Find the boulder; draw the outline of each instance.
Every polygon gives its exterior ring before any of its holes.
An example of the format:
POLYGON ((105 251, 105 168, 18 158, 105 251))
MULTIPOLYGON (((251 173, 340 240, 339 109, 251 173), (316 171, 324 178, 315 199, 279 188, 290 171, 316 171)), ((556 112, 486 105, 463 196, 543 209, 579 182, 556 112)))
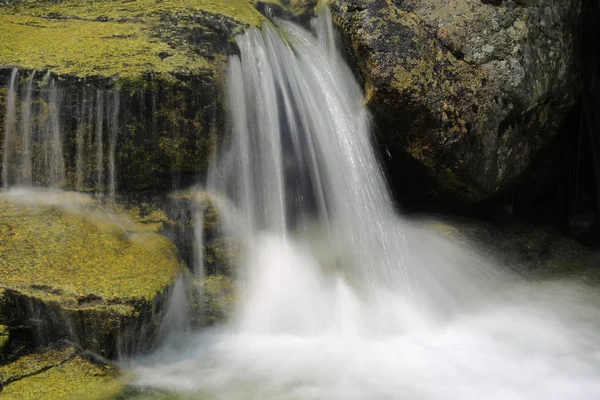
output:
POLYGON ((148 351, 156 339, 158 326, 164 311, 169 292, 176 278, 185 268, 174 245, 165 237, 153 232, 154 226, 147 227, 124 216, 84 195, 60 192, 11 192, 0 195, 0 324, 7 326, 10 333, 8 346, 17 353, 22 349, 49 345, 66 341, 108 358, 148 351))
POLYGON ((522 179, 540 151, 550 145, 560 129, 578 94, 578 63, 576 26, 581 8, 581 0, 550 0, 502 1, 458 0, 447 1, 421 0, 388 1, 384 0, 334 0, 331 5, 334 19, 348 48, 348 55, 364 84, 366 103, 375 115, 379 136, 392 179, 400 192, 408 186, 419 201, 438 202, 448 201, 462 205, 474 203, 504 191, 522 179))

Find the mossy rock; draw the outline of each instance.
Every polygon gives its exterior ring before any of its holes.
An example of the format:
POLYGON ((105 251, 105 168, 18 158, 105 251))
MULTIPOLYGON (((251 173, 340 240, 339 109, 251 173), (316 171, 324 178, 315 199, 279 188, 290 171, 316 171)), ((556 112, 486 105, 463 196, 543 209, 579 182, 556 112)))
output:
POLYGON ((152 232, 152 228, 137 223, 120 214, 100 208, 96 202, 84 195, 36 192, 17 195, 10 192, 0 197, 0 286, 4 291, 4 307, 0 311, 1 323, 9 326, 10 330, 25 328, 32 336, 33 345, 45 345, 62 340, 72 341, 87 349, 113 358, 119 352, 130 353, 140 351, 150 346, 171 286, 183 268, 175 246, 167 238, 152 232))
POLYGON ((211 275, 198 284, 198 292, 201 297, 197 301, 197 305, 204 325, 213 325, 225 322, 233 313, 235 305, 236 290, 232 280, 228 277, 223 275, 211 275))
POLYGON ((207 275, 218 274, 232 276, 234 270, 238 263, 240 246, 239 240, 226 236, 222 218, 219 211, 213 202, 209 193, 201 189, 191 189, 170 193, 167 201, 163 206, 169 219, 173 222, 165 233, 169 237, 175 242, 184 259, 188 265, 194 265, 197 261, 196 249, 199 231, 197 229, 197 224, 202 222, 202 252, 204 269, 207 275))
POLYGON ((15 66, 29 70, 50 71, 59 75, 69 75, 81 77, 100 76, 117 76, 126 80, 138 80, 146 73, 176 75, 205 75, 211 71, 222 72, 229 41, 247 26, 259 26, 264 19, 250 0, 195 0, 191 1, 173 0, 158 2, 151 0, 130 1, 119 0, 86 1, 68 0, 59 2, 30 0, 0 8, 0 33, 4 40, 0 45, 0 65, 15 66))
POLYGON ((72 347, 62 349, 51 349, 26 355, 14 362, 0 367, 0 395, 3 399, 36 400, 74 400, 78 399, 87 400, 105 400, 112 399, 122 391, 124 384, 119 378, 119 370, 114 366, 95 363, 81 356, 72 347))
MULTIPOLYGON (((237 52, 235 37, 251 26, 260 26, 266 19, 260 14, 251 0, 180 0, 156 1, 152 0, 50 1, 17 1, 0 9, 0 85, 6 86, 13 67, 18 68, 21 85, 17 102, 22 101, 23 91, 31 74, 35 71, 33 96, 36 125, 32 129, 44 131, 48 128, 40 123, 45 119, 38 110, 49 110, 44 92, 47 88, 43 78, 48 72, 56 80, 62 101, 59 111, 66 175, 62 189, 98 192, 106 190, 96 177, 104 173, 104 187, 108 181, 109 135, 105 131, 103 137, 104 156, 100 162, 96 160, 98 143, 86 139, 83 151, 83 182, 78 182, 76 149, 79 135, 90 138, 96 134, 98 124, 94 119, 99 112, 98 99, 105 99, 104 110, 111 106, 106 102, 116 94, 120 97, 115 163, 117 192, 163 191, 185 186, 205 173, 215 149, 225 130, 222 88, 228 57, 237 52), (104 171, 98 172, 98 163, 104 166, 104 171)), ((34 181, 37 186, 48 186, 43 177, 44 168, 36 168, 36 164, 43 164, 42 141, 33 145, 34 181)), ((6 110, 2 102, 7 88, 0 89, 0 110, 6 110)), ((0 123, 0 135, 5 127, 0 123)))
POLYGON ((439 1, 335 0, 331 2, 333 16, 347 46, 352 63, 365 88, 365 102, 375 115, 378 135, 390 176, 399 193, 413 203, 447 207, 450 203, 464 206, 503 192, 527 177, 528 169, 540 152, 549 146, 557 135, 578 95, 576 23, 581 1, 539 0, 494 5, 467 1, 439 1))
POLYGON ((4 358, 7 351, 7 347, 9 340, 9 335, 10 333, 7 325, 0 325, 0 360, 1 362, 4 358))

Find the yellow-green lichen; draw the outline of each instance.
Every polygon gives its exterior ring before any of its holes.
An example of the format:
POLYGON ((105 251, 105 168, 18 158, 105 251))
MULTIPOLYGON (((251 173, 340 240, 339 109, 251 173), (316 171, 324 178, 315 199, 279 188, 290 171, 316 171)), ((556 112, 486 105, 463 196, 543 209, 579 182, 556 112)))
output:
POLYGON ((67 348, 65 349, 51 349, 43 352, 26 355, 11 363, 0 367, 0 386, 4 386, 9 384, 14 381, 22 379, 24 377, 31 376, 44 371, 48 369, 59 365, 69 360, 76 354, 74 348, 67 348))
POLYGON ((60 350, 51 350, 41 353, 24 356, 15 362, 0 368, 0 376, 11 376, 15 379, 2 389, 1 395, 2 399, 37 400, 97 400, 114 398, 123 388, 123 384, 119 378, 118 368, 108 365, 97 365, 75 354, 73 349, 60 350))
POLYGON ((200 292, 203 296, 201 302, 201 311, 206 325, 211 325, 223 322, 232 315, 235 304, 235 287, 230 278, 222 275, 211 275, 200 283, 201 288, 200 292))
POLYGON ((4 325, 0 325, 0 359, 2 359, 5 352, 5 348, 8 343, 9 339, 9 332, 8 327, 4 325))
POLYGON ((95 211, 89 208, 66 208, 53 205, 41 205, 19 204, 0 198, 0 286, 38 297, 58 296, 63 301, 95 296, 118 303, 134 300, 150 300, 172 283, 180 269, 180 264, 175 247, 167 238, 141 229, 137 231, 126 230, 120 223, 122 216, 95 211))
POLYGON ((97 75, 108 76, 119 76, 125 82, 135 81, 145 72, 156 74, 220 75, 227 59, 223 49, 215 50, 207 43, 196 41, 192 46, 184 39, 177 37, 177 32, 186 32, 192 29, 209 32, 218 27, 223 28, 225 20, 230 25, 222 31, 232 37, 246 26, 260 26, 264 19, 250 0, 171 0, 167 1, 141 0, 136 1, 118 0, 84 1, 69 0, 60 2, 42 1, 22 1, 15 5, 0 8, 0 66, 14 66, 35 70, 49 70, 59 75, 66 74, 84 77, 97 75), (206 52, 198 52, 193 46, 207 46, 206 52))
POLYGON ((146 21, 159 18, 165 15, 197 15, 201 13, 209 13, 224 16, 248 25, 260 26, 265 19, 256 9, 252 0, 169 0, 165 1, 149 0, 138 0, 134 1, 120 0, 69 0, 58 2, 51 1, 25 0, 13 7, 8 7, 5 12, 37 16, 58 16, 72 18, 95 20, 104 19, 125 21, 129 20, 146 21))
POLYGON ((127 23, 74 20, 55 20, 19 15, 0 15, 0 59, 0 64, 8 66, 18 66, 25 69, 50 70, 60 75, 65 74, 80 76, 102 75, 107 76, 118 75, 123 78, 135 78, 144 72, 204 74, 214 66, 204 58, 172 49, 166 44, 150 37, 147 26, 139 23, 127 23), (163 59, 158 54, 169 52, 170 56, 163 59))

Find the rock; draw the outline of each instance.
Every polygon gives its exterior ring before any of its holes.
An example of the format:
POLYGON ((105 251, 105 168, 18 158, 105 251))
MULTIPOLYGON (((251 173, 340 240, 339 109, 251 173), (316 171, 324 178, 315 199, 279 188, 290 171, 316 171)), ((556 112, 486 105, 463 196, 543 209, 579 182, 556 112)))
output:
POLYGON ((3 361, 6 353, 7 353, 7 347, 9 340, 9 330, 7 326, 5 325, 0 325, 0 361, 3 361))
POLYGON ((151 346, 170 290, 177 276, 184 268, 175 247, 167 238, 152 232, 152 227, 146 227, 115 212, 109 207, 102 208, 88 196, 72 193, 29 192, 9 192, 0 196, 0 287, 4 292, 0 302, 0 324, 7 325, 11 333, 18 332, 16 336, 30 340, 20 347, 37 347, 64 341, 75 343, 85 349, 110 358, 123 354, 132 354, 148 350, 151 346))
POLYGON ((133 84, 149 72, 155 75, 166 74, 174 78, 181 76, 203 76, 208 69, 220 73, 226 61, 226 56, 232 36, 243 31, 244 27, 261 25, 263 18, 248 0, 233 0, 228 2, 195 0, 191 1, 171 0, 158 3, 150 0, 132 2, 124 0, 112 1, 97 1, 92 4, 85 4, 75 0, 59 1, 30 0, 0 8, 0 31, 4 40, 0 49, 0 65, 15 66, 29 70, 50 71, 56 74, 80 77, 118 77, 133 84), (161 58, 165 53, 170 56, 161 58))
POLYGON ((0 394, 3 399, 36 400, 77 399, 83 398, 92 400, 111 399, 121 392, 124 384, 118 379, 119 371, 115 366, 94 363, 81 356, 72 347, 62 349, 50 349, 40 352, 27 355, 12 363, 0 367, 0 394))
POLYGON ((349 55, 364 83, 367 104, 375 115, 381 143, 388 155, 386 162, 398 190, 409 185, 419 200, 470 204, 502 192, 522 178, 538 153, 552 142, 578 94, 576 25, 581 5, 581 0, 553 1, 531 0, 524 2, 507 1, 497 5, 474 0, 433 1, 334 0, 331 7, 334 18, 349 49, 349 55))
POLYGON ((197 247, 201 240, 204 272, 208 275, 218 274, 232 276, 239 261, 239 255, 241 244, 239 239, 228 236, 219 211, 206 191, 194 188, 183 191, 179 191, 171 193, 161 207, 165 210, 166 214, 171 222, 163 233, 176 244, 186 264, 191 266, 197 264, 199 253, 197 247), (200 223, 202 228, 198 229, 200 223))
POLYGON ((318 7, 318 0, 261 0, 257 2, 258 9, 265 15, 270 18, 275 17, 289 19, 306 26, 310 24, 310 19, 316 15, 316 11, 318 7))
POLYGON ((515 219, 511 220, 499 225, 494 223, 470 220, 461 220, 437 217, 427 219, 423 223, 426 228, 475 249, 487 257, 493 257, 500 265, 508 267, 527 279, 538 280, 565 278, 576 279, 589 283, 600 283, 600 254, 589 249, 572 239, 565 237, 553 228, 537 227, 515 219))

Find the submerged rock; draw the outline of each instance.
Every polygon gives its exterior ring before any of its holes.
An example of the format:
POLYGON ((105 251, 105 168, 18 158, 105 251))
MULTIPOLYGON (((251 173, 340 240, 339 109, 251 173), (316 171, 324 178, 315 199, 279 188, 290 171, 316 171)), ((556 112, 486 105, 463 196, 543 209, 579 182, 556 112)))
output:
POLYGON ((46 345, 63 341, 74 342, 83 348, 108 357, 145 351, 151 346, 171 287, 183 267, 175 247, 167 238, 153 232, 149 228, 114 213, 99 210, 96 202, 83 195, 27 192, 22 195, 9 192, 0 197, 0 288, 3 292, 0 310, 0 324, 6 325, 27 343, 19 343, 17 348, 46 345))
POLYGON ((578 93, 576 25, 581 6, 581 0, 560 1, 488 2, 472 0, 434 1, 334 0, 331 5, 334 18, 349 49, 349 54, 364 82, 367 104, 377 117, 380 139, 387 151, 391 177, 400 187, 407 188, 423 201, 447 199, 463 204, 475 202, 504 191, 522 177, 540 150, 548 146, 556 135, 578 93))

